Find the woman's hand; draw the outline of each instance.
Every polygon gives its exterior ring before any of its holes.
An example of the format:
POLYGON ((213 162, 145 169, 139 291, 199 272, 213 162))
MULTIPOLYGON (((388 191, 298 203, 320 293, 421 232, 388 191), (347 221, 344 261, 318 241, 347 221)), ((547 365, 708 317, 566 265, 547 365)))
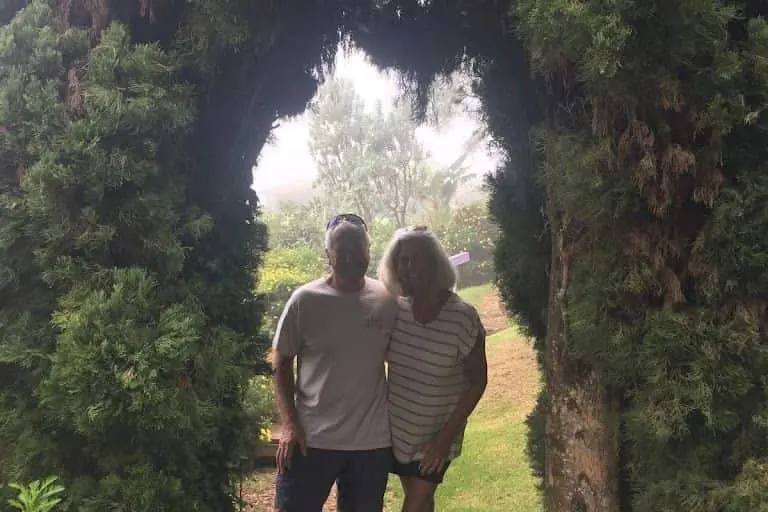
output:
POLYGON ((428 474, 437 472, 443 469, 447 461, 452 440, 453 439, 440 432, 422 448, 421 452, 423 456, 419 465, 419 469, 422 474, 428 474))

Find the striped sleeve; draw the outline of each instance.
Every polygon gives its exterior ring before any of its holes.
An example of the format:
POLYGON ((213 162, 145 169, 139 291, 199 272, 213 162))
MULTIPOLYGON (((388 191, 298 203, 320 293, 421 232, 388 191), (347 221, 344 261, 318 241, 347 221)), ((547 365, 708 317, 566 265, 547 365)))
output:
POLYGON ((485 338, 485 330, 483 326, 478 313, 474 307, 468 305, 467 314, 468 328, 460 332, 458 345, 459 359, 461 362, 467 357, 481 337, 485 338))

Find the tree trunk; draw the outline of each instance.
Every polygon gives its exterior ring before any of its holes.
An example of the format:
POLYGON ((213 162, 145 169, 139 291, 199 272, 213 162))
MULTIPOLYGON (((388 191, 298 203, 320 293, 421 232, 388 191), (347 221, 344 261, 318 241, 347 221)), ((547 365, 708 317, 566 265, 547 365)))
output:
POLYGON ((575 359, 568 347, 567 302, 569 263, 562 222, 550 206, 552 248, 547 335, 545 353, 546 376, 549 399, 546 415, 545 444, 546 449, 544 483, 545 511, 550 512, 614 512, 619 509, 618 488, 619 462, 618 415, 596 372, 575 359))

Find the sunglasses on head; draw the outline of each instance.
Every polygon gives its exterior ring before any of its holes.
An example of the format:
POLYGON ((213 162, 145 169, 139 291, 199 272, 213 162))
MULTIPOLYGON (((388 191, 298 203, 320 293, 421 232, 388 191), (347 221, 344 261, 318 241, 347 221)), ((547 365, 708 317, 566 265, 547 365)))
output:
POLYGON ((362 227, 367 230, 367 225, 363 219, 359 216, 355 214, 350 213, 346 213, 333 216, 328 222, 326 227, 326 231, 333 228, 337 226, 343 222, 348 222, 354 225, 362 227))

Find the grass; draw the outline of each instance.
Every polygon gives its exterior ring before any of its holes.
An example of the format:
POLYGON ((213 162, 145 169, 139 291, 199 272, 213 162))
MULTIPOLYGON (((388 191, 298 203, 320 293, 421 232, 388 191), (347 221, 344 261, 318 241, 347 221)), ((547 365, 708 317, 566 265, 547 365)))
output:
MULTIPOLYGON (((525 418, 533 408, 539 386, 539 377, 532 347, 519 333, 514 325, 487 337, 489 373, 489 385, 483 398, 468 423, 462 454, 451 466, 443 483, 438 489, 436 509, 441 512, 537 512, 543 510, 537 487, 538 481, 531 474, 525 450, 527 436, 525 418)), ((272 471, 253 474, 247 486, 248 501, 253 504, 251 510, 268 510, 265 504, 271 501, 270 485, 274 478, 272 471)), ((490 284, 462 289, 459 293, 463 298, 477 307, 487 299, 494 291, 490 284)), ((398 480, 392 477, 385 498, 385 512, 399 512, 402 502, 402 494, 398 480)), ((481 316, 494 316, 488 311, 481 311, 481 316)))
POLYGON ((458 295, 464 300, 476 308, 479 308, 484 298, 493 292, 493 288, 492 284, 488 283, 486 284, 469 287, 458 290, 458 295))

